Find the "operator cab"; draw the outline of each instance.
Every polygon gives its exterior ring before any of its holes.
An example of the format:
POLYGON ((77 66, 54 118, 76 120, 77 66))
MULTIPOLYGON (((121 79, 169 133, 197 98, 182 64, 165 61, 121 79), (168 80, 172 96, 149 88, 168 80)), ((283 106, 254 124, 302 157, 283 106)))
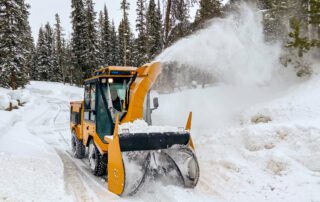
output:
POLYGON ((137 68, 131 67, 106 67, 94 72, 94 76, 92 78, 85 80, 84 108, 84 121, 89 121, 93 124, 95 123, 96 127, 96 131, 102 141, 104 141, 104 136, 113 134, 114 125, 117 114, 120 114, 120 118, 124 117, 128 109, 130 89, 131 83, 135 80, 137 73, 137 68))
POLYGON ((117 113, 120 113, 121 118, 126 111, 127 107, 127 98, 129 87, 129 83, 132 78, 101 78, 99 84, 98 84, 101 89, 102 97, 102 98, 105 97, 107 102, 108 109, 109 109, 114 122, 115 122, 115 118, 117 113))

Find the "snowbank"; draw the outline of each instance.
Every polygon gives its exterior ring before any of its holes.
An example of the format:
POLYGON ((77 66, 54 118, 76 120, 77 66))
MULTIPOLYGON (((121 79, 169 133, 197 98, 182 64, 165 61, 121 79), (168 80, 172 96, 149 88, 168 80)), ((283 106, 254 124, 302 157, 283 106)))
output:
POLYGON ((22 90, 21 89, 17 90, 14 91, 1 88, 0 89, 0 110, 5 110, 10 108, 10 103, 12 108, 18 108, 20 103, 20 105, 21 105, 29 101, 30 99, 30 95, 28 91, 22 90))
POLYGON ((30 92, 36 94, 44 96, 58 99, 67 101, 71 101, 82 100, 83 98, 84 90, 81 88, 75 87, 68 84, 65 85, 61 83, 51 82, 31 81, 29 86, 26 87, 30 92))
POLYGON ((22 90, 20 89, 21 90, 16 90, 9 93, 8 94, 11 98, 11 99, 16 101, 20 101, 21 104, 24 103, 28 102, 30 99, 30 93, 27 91, 22 90))
MULTIPOLYGON (((152 94, 159 97, 160 106, 153 114, 153 120, 155 124, 165 123, 172 125, 181 125, 185 123, 189 111, 193 111, 193 118, 191 134, 195 145, 201 171, 199 184, 194 194, 205 192, 210 199, 217 201, 316 201, 320 200, 318 192, 320 188, 320 166, 318 162, 320 158, 320 88, 320 79, 318 75, 308 80, 291 83, 277 83, 277 85, 259 86, 252 85, 246 86, 218 85, 205 89, 189 90, 169 95, 152 94), (268 117, 272 120, 265 123, 252 123, 251 118, 259 114, 268 117), (169 116, 168 111, 172 114, 176 114, 181 116, 169 116)), ((174 191, 167 190, 169 195, 174 191)))
MULTIPOLYGON (((42 135, 50 136, 47 134, 50 129, 50 121, 46 120, 48 115, 50 119, 54 119, 54 113, 50 112, 49 104, 42 94, 35 95, 29 89, 30 85, 25 89, 14 91, 4 89, 0 89, 0 109, 8 109, 11 102, 13 107, 18 105, 18 99, 21 104, 28 103, 14 111, 6 111, 0 110, 0 179, 0 201, 72 201, 72 199, 66 192, 64 178, 64 165, 53 147, 48 145, 42 135), (35 132, 40 129, 40 132, 35 132)), ((33 85, 36 89, 37 84, 33 85)))
MULTIPOLYGON (((320 201, 320 171, 318 162, 320 158, 320 76, 315 74, 311 79, 299 80, 294 77, 294 72, 289 69, 285 69, 279 64, 280 48, 279 44, 269 44, 264 41, 261 12, 257 12, 247 6, 241 6, 238 13, 232 15, 225 19, 215 20, 206 28, 187 38, 181 40, 163 52, 157 59, 163 62, 176 62, 182 66, 187 65, 210 71, 217 79, 218 83, 210 88, 189 90, 169 95, 152 94, 159 97, 160 106, 153 114, 153 122, 158 125, 164 124, 181 125, 185 123, 189 111, 193 111, 193 117, 191 133, 200 165, 200 181, 196 189, 190 192, 195 195, 189 197, 195 200, 205 200, 198 196, 200 192, 206 195, 205 199, 213 201, 320 201), (265 117, 263 121, 252 121, 257 117, 265 117)), ((176 191, 168 188, 164 197, 171 200, 176 191)), ((144 197, 152 199, 157 190, 144 197)))
POLYGON ((5 110, 9 108, 10 104, 10 97, 7 95, 0 95, 0 110, 5 110))
POLYGON ((63 166, 53 149, 48 146, 40 139, 29 133, 25 124, 20 122, 11 127, 8 132, 0 136, 0 160, 1 164, 0 169, 0 200, 19 201, 25 201, 26 199, 32 201, 60 201, 71 200, 65 197, 64 197, 63 166))

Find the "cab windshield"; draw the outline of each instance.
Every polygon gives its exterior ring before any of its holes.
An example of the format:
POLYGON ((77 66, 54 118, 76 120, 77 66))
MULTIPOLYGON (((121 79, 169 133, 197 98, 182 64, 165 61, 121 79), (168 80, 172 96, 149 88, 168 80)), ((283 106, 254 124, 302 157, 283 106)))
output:
POLYGON ((113 121, 115 121, 115 117, 119 112, 121 118, 126 111, 127 111, 126 106, 126 99, 127 91, 130 79, 131 78, 102 78, 100 83, 101 87, 101 97, 98 101, 100 106, 103 105, 107 105, 107 107, 112 117, 113 121), (106 103, 104 103, 103 98, 103 96, 106 100, 106 103))
POLYGON ((125 110, 125 106, 126 90, 126 82, 124 79, 123 83, 109 83, 110 96, 107 97, 111 100, 112 106, 113 108, 118 111, 121 112, 125 110))

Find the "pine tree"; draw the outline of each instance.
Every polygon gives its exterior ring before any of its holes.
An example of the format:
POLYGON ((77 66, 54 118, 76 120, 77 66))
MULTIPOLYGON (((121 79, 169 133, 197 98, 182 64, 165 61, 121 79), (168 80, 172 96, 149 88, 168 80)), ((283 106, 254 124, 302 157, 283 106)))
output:
MULTIPOLYGON (((71 16, 72 20, 72 26, 73 30, 72 35, 72 44, 71 42, 72 50, 72 55, 74 70, 74 72, 78 72, 77 76, 80 72, 84 72, 85 72, 86 66, 86 40, 83 39, 86 35, 86 15, 84 5, 82 0, 72 0, 72 6, 71 4, 72 10, 71 16)), ((84 76, 84 73, 82 73, 82 74, 79 78, 75 78, 77 81, 78 85, 80 85, 84 76)))
POLYGON ((35 50, 33 36, 32 38, 31 28, 28 20, 29 16, 28 8, 29 9, 30 9, 30 5, 29 4, 25 4, 24 1, 18 1, 21 7, 22 17, 21 27, 23 31, 23 42, 25 57, 25 70, 29 80, 31 76, 31 72, 33 64, 33 55, 35 50))
POLYGON ((94 5, 92 0, 86 0, 85 23, 85 31, 84 35, 85 47, 85 63, 84 61, 85 66, 83 67, 84 77, 85 78, 91 77, 93 71, 97 68, 98 64, 98 58, 97 60, 98 52, 98 37, 96 21, 96 13, 94 10, 94 5))
POLYGON ((110 47, 110 64, 115 65, 121 65, 120 51, 119 48, 119 42, 117 33, 115 29, 114 21, 113 20, 110 29, 110 42, 111 40, 110 47))
POLYGON ((55 28, 55 44, 54 48, 55 52, 55 56, 57 60, 58 70, 57 72, 54 72, 56 77, 56 81, 62 81, 65 83, 66 72, 64 64, 64 59, 65 61, 64 54, 66 54, 62 51, 64 51, 63 46, 63 30, 61 26, 60 16, 57 14, 55 16, 56 21, 55 28))
POLYGON ((176 20, 176 22, 172 29, 172 30, 167 39, 167 45, 170 45, 179 39, 186 36, 191 33, 191 24, 189 21, 189 8, 186 2, 186 0, 177 0, 175 6, 174 4, 174 9, 173 13, 174 17, 176 20))
POLYGON ((300 4, 296 4, 300 13, 295 15, 295 16, 290 18, 290 24, 291 32, 289 32, 289 42, 287 43, 287 47, 297 50, 298 56, 302 58, 304 54, 308 52, 311 49, 316 47, 320 48, 320 40, 319 36, 320 24, 320 1, 314 0, 309 0, 307 1, 301 1, 300 4))
POLYGON ((72 86, 74 83, 78 83, 80 81, 77 79, 81 78, 81 72, 82 71, 77 71, 74 67, 72 59, 73 53, 72 45, 70 42, 63 39, 63 50, 65 60, 64 61, 64 65, 66 68, 66 82, 70 83, 72 86), (79 73, 80 75, 78 75, 79 73))
POLYGON ((198 0, 167 0, 165 5, 165 11, 164 18, 165 16, 164 23, 164 37, 163 35, 164 41, 164 46, 167 47, 169 46, 169 39, 168 39, 172 29, 178 24, 182 21, 178 19, 177 20, 177 11, 182 9, 186 9, 189 10, 189 7, 193 6, 194 4, 198 3, 198 0), (185 7, 181 7, 181 4, 185 4, 187 6, 185 7))
POLYGON ((287 47, 291 47, 297 49, 298 51, 298 55, 299 57, 303 57, 303 54, 309 51, 312 46, 312 45, 308 39, 309 38, 301 36, 301 26, 300 21, 295 18, 292 18, 290 22, 290 26, 293 30, 293 31, 289 33, 289 37, 293 40, 289 42, 288 41, 287 47))
POLYGON ((133 46, 133 44, 132 39, 133 35, 130 28, 130 24, 128 18, 128 12, 130 4, 126 1, 128 0, 122 0, 121 3, 121 8, 123 12, 123 18, 119 25, 118 32, 118 38, 120 54, 120 63, 125 66, 130 65, 132 65, 131 57, 133 46))
POLYGON ((314 39, 316 39, 320 40, 320 1, 318 0, 309 0, 308 8, 308 15, 310 16, 308 20, 308 21, 311 26, 311 28, 314 33, 314 39))
POLYGON ((206 21, 215 17, 220 17, 222 13, 221 12, 221 4, 220 0, 200 0, 200 7, 198 13, 199 14, 197 20, 196 24, 200 25, 201 26, 206 21))
POLYGON ((162 16, 160 4, 160 0, 158 0, 157 10, 156 14, 157 20, 156 19, 157 25, 159 28, 159 46, 161 50, 159 51, 162 51, 164 44, 164 36, 163 27, 164 29, 163 25, 162 16))
POLYGON ((147 46, 147 42, 146 23, 146 17, 145 0, 138 0, 137 3, 137 7, 136 11, 137 13, 136 26, 136 30, 138 34, 137 38, 135 41, 135 46, 133 55, 135 56, 135 61, 136 59, 135 66, 139 66, 142 65, 148 61, 147 46))
POLYGON ((33 47, 31 33, 29 24, 28 19, 29 14, 28 10, 29 6, 25 2, 24 0, 0 0, 0 56, 0 86, 2 87, 16 89, 20 87, 24 87, 27 83, 29 78, 30 67, 32 58, 31 56, 33 47))
POLYGON ((40 28, 36 50, 35 59, 35 66, 33 74, 32 72, 33 77, 35 80, 50 81, 58 82, 61 81, 61 73, 59 69, 58 56, 55 49, 55 40, 53 30, 53 29, 48 22, 43 29, 43 27, 40 28))
POLYGON ((292 17, 297 15, 296 11, 300 10, 299 13, 301 13, 301 7, 302 9, 300 2, 295 0, 280 0, 282 1, 274 0, 259 0, 257 4, 261 7, 259 8, 264 11, 263 23, 264 27, 265 37, 267 41, 285 41, 287 38, 287 24, 289 24, 288 20, 292 17))
POLYGON ((54 49, 54 35, 53 30, 50 24, 48 22, 45 26, 44 31, 45 46, 47 53, 47 62, 48 62, 45 70, 46 78, 46 80, 51 81, 57 81, 57 77, 54 73, 58 71, 58 65, 57 60, 54 49))
POLYGON ((162 28, 161 15, 158 10, 157 8, 154 0, 150 0, 147 12, 147 36, 148 34, 147 46, 148 56, 150 60, 155 58, 155 57, 162 49, 163 44, 162 35, 162 28))
POLYGON ((99 25, 99 32, 100 30, 99 39, 99 52, 100 64, 105 66, 111 64, 111 52, 110 47, 111 43, 110 38, 111 38, 110 27, 110 23, 107 8, 105 4, 103 12, 100 12, 99 25))
POLYGON ((43 27, 42 26, 39 30, 37 46, 36 47, 35 66, 33 74, 34 79, 37 80, 48 80, 48 75, 47 71, 49 64, 48 66, 49 61, 48 60, 48 51, 47 49, 45 36, 43 27))
POLYGON ((103 11, 101 11, 99 12, 98 27, 98 53, 97 57, 99 65, 104 66, 105 63, 104 62, 105 59, 104 58, 103 52, 104 46, 103 35, 104 37, 104 16, 103 11))

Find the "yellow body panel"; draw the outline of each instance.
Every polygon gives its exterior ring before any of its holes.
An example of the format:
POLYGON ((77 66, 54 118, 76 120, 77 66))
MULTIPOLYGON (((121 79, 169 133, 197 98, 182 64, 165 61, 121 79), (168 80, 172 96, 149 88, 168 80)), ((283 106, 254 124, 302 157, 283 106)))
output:
POLYGON ((126 116, 122 119, 121 123, 132 122, 135 120, 139 119, 143 119, 143 111, 144 101, 147 94, 156 80, 159 75, 161 71, 161 67, 159 62, 153 62, 155 63, 150 63, 138 68, 137 73, 138 71, 138 76, 135 81, 131 86, 130 91, 130 96, 129 107, 126 116))
MULTIPOLYGON (((72 122, 70 122, 70 127, 72 131, 74 131, 75 134, 79 140, 82 140, 83 138, 83 134, 82 129, 83 131, 82 123, 80 124, 76 124, 72 122)), ((72 102, 70 103, 72 107, 72 111, 75 112, 79 113, 81 118, 82 116, 82 103, 84 102, 79 101, 77 102, 72 102)), ((81 119, 82 121, 82 118, 81 119)))
MULTIPOLYGON (((192 116, 192 112, 190 112, 188 118, 187 123, 185 129, 185 130, 190 132, 191 128, 192 116)), ((194 149, 195 149, 194 146, 193 141, 191 135, 190 133, 190 135, 189 146, 194 149)))
POLYGON ((124 189, 125 175, 124 167, 120 147, 118 132, 119 116, 120 115, 117 115, 113 137, 113 141, 110 144, 108 154, 108 190, 118 195, 121 195, 124 189))
POLYGON ((96 131, 95 129, 96 127, 95 123, 90 121, 84 120, 83 123, 83 144, 86 145, 87 145, 91 135, 92 138, 95 135, 96 131))

